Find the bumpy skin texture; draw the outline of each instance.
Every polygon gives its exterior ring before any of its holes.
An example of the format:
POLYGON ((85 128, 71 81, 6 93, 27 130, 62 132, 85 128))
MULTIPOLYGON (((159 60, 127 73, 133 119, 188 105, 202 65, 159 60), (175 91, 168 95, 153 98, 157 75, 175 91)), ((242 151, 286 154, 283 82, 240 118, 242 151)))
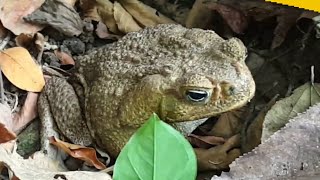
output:
POLYGON ((319 105, 314 106, 304 113, 291 120, 286 126, 274 134, 268 139, 252 151, 235 160, 230 166, 230 172, 224 173, 219 177, 213 177, 212 180, 230 180, 228 179, 244 180, 251 179, 249 180, 290 179, 318 179, 320 174, 320 119, 319 121, 320 113, 320 103, 319 105))
MULTIPOLYGON (((117 42, 92 51, 87 55, 78 57, 74 75, 68 81, 73 86, 61 87, 56 83, 67 84, 65 80, 53 78, 48 82, 42 95, 48 100, 51 109, 51 113, 57 123, 58 127, 63 134, 75 143, 86 144, 92 140, 107 151, 113 156, 117 156, 121 149, 130 137, 150 116, 154 111, 162 119, 169 123, 174 123, 186 121, 191 121, 216 115, 244 105, 253 97, 255 89, 255 84, 250 72, 245 64, 246 49, 240 40, 234 38, 224 40, 212 31, 207 31, 199 29, 187 29, 179 25, 159 25, 153 28, 147 28, 141 31, 128 34, 117 42)), ((184 124, 178 124, 183 129, 184 124)), ((39 105, 46 105, 40 101, 39 105)))

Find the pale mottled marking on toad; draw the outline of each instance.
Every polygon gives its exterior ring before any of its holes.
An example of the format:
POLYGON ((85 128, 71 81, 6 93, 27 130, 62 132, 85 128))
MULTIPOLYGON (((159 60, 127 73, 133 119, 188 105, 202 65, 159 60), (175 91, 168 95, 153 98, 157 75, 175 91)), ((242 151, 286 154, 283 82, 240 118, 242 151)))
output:
MULTIPOLYGON (((87 55, 76 57, 77 62, 74 75, 67 81, 73 86, 74 92, 68 85, 69 93, 61 93, 65 89, 55 87, 56 78, 52 78, 52 83, 48 83, 42 95, 47 97, 51 108, 60 110, 52 110, 52 114, 63 134, 75 143, 84 143, 83 134, 90 134, 93 141, 103 148, 110 152, 111 156, 116 156, 132 134, 148 119, 153 112, 157 113, 164 121, 171 123, 196 120, 216 115, 244 105, 254 96, 255 86, 252 76, 245 63, 246 49, 240 40, 233 38, 225 40, 212 31, 197 29, 188 29, 178 25, 159 25, 153 28, 147 28, 141 31, 128 34, 117 42, 92 51, 87 55), (72 107, 69 104, 79 104, 72 107)), ((179 123, 180 128, 185 125, 179 123)), ((40 102, 40 106, 44 104, 40 102)))

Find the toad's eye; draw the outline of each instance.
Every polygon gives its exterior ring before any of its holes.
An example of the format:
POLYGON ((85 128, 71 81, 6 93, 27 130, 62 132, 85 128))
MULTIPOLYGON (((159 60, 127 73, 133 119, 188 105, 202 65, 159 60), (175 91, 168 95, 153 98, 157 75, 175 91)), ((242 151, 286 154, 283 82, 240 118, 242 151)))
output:
POLYGON ((199 90, 188 90, 187 89, 186 94, 187 99, 193 102, 203 102, 207 100, 209 96, 209 93, 207 91, 199 90))

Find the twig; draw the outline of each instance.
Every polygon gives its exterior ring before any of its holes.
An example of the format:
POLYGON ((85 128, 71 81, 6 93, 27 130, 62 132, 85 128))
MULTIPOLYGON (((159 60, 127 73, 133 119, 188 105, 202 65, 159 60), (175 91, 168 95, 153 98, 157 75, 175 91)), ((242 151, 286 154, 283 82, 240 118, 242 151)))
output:
POLYGON ((4 88, 2 74, 1 67, 0 69, 0 103, 2 103, 3 105, 4 101, 4 88))
POLYGON ((44 50, 44 48, 41 48, 41 49, 37 56, 37 62, 40 64, 42 64, 42 58, 44 50))
MULTIPOLYGON (((0 71, 0 102, 3 103, 4 103, 4 91, 2 73, 1 68, 0 71)), ((1 41, 0 46, 0 50, 3 50, 10 40, 11 36, 11 35, 9 32, 6 37, 1 41)))
POLYGON ((3 50, 10 40, 11 39, 11 35, 9 32, 6 37, 1 41, 0 46, 0 50, 3 50))
POLYGON ((114 166, 115 165, 111 166, 101 171, 102 172, 108 173, 113 171, 114 170, 114 166))
POLYGON ((311 75, 310 80, 312 85, 314 85, 314 66, 311 66, 311 75))
POLYGON ((10 106, 12 110, 11 111, 11 112, 15 112, 18 105, 19 99, 17 94, 16 93, 12 93, 7 91, 4 91, 5 97, 4 95, 5 99, 5 103, 6 101, 10 106), (8 97, 9 95, 10 97, 10 98, 8 97), (15 100, 12 100, 13 99, 15 100))
POLYGON ((18 101, 19 103, 18 99, 18 95, 16 94, 11 94, 15 97, 15 101, 13 102, 15 102, 13 107, 11 111, 14 112, 15 112, 18 106, 18 101))

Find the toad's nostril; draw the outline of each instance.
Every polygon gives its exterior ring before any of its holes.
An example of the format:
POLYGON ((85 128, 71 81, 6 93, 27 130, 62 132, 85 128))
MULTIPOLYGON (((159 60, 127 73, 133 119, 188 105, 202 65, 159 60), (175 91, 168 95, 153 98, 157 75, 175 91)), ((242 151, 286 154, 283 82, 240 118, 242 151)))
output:
POLYGON ((232 96, 236 94, 237 90, 237 88, 235 86, 228 82, 221 82, 220 84, 222 91, 221 89, 222 93, 222 96, 225 97, 232 96))
POLYGON ((235 94, 236 93, 236 89, 235 86, 231 86, 227 89, 226 94, 230 96, 235 94))

